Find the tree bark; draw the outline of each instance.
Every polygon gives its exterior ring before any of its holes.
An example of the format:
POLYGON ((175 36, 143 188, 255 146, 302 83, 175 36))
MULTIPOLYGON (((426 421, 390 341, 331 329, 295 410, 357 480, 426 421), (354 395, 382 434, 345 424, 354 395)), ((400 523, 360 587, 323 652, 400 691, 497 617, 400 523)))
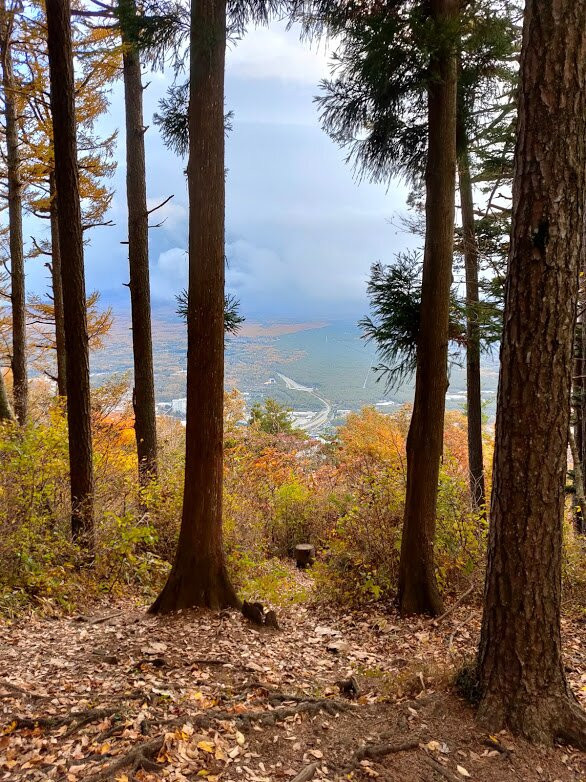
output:
MULTIPOLYGON (((578 479, 576 473, 577 463, 583 476, 586 454, 586 409, 586 331, 585 324, 586 290, 583 269, 579 280, 578 303, 573 359, 574 369, 572 388, 573 431, 575 451, 571 450, 574 464, 574 480, 575 498, 578 499, 578 479)), ((585 520, 583 514, 586 508, 577 500, 574 504, 574 513, 576 532, 581 533, 586 531, 585 520)))
POLYGON ((0 367, 0 422, 7 421, 14 421, 15 419, 8 397, 4 377, 4 373, 0 367))
POLYGON ((568 691, 561 656, 560 618, 562 530, 572 367, 572 348, 578 290, 578 273, 584 266, 586 247, 586 2, 527 0, 524 23, 513 197, 512 235, 507 278, 498 398, 490 533, 479 663, 481 694, 479 718, 493 732, 504 727, 533 741, 551 744, 556 737, 586 748, 586 718, 568 691))
POLYGON ((223 550, 222 531, 224 348, 224 223, 225 201, 224 168, 224 71, 226 36, 226 0, 191 0, 191 40, 188 185, 190 206, 186 453, 183 511, 178 546, 173 567, 165 587, 151 608, 155 614, 193 606, 216 608, 241 605, 227 575, 223 550))
POLYGON ((473 195, 469 161, 469 146, 463 118, 459 116, 457 137, 459 182, 463 236, 463 250, 465 266, 466 296, 466 326, 467 334, 466 357, 467 383, 467 425, 470 490, 473 508, 484 515, 485 501, 485 487, 483 455, 481 385, 480 366, 479 284, 478 277, 479 254, 475 227, 473 195))
POLYGON ((143 110, 143 92, 139 51, 124 33, 124 19, 137 14, 134 0, 119 0, 120 7, 125 11, 121 15, 122 37, 125 47, 123 55, 123 66, 126 130, 126 185, 128 212, 128 239, 134 370, 133 402, 140 483, 144 485, 157 475, 157 446, 154 377, 151 322, 147 202, 143 110))
POLYGON ((90 551, 93 547, 94 524, 93 513, 93 480, 88 336, 87 325, 82 230, 79 191, 74 97, 75 91, 72 54, 70 8, 69 0, 47 0, 46 6, 51 97, 59 236, 62 264, 62 282, 67 370, 67 400, 72 517, 71 521, 73 538, 90 551))
POLYGON ((442 602, 436 582, 433 551, 439 470, 443 444, 443 431, 447 377, 449 306, 452 271, 456 161, 456 55, 444 28, 457 17, 459 0, 432 0, 430 4, 431 18, 436 25, 443 28, 443 40, 432 58, 430 82, 428 90, 428 148, 426 170, 426 232, 423 271, 420 331, 418 343, 414 407, 407 440, 407 486, 399 574, 398 598, 401 614, 442 613, 442 602))
POLYGON ((51 267, 53 299, 55 323, 55 338, 57 369, 57 378, 58 396, 67 397, 66 369, 65 326, 63 304, 63 292, 61 278, 61 254, 59 238, 58 211, 55 184, 55 175, 51 172, 50 179, 50 195, 51 199, 50 210, 51 245, 51 267))
POLYGON ((14 15, 7 13, 5 0, 0 0, 0 18, 2 29, 0 36, 0 48, 5 114, 6 161, 8 192, 10 269, 12 322, 12 366, 14 408, 18 422, 22 425, 26 421, 28 402, 27 352, 26 337, 26 307, 22 212, 22 184, 20 172, 20 155, 18 139, 18 122, 10 38, 14 15))

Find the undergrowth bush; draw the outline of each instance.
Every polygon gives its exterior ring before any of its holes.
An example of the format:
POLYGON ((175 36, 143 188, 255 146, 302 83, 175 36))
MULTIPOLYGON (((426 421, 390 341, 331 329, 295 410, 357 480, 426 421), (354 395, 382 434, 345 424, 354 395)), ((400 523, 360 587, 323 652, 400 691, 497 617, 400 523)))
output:
MULTIPOLYGON (((394 597, 398 574, 406 477, 405 447, 410 412, 407 407, 390 416, 370 408, 351 414, 335 436, 323 444, 292 432, 275 434, 237 423, 245 417, 242 397, 235 392, 225 395, 224 541, 231 575, 243 596, 277 603, 307 600, 311 580, 297 575, 291 560, 296 544, 309 541, 317 548, 317 561, 310 574, 315 584, 311 598, 357 607, 378 600, 388 605, 394 597)), ((182 507, 185 430, 175 419, 159 417, 159 478, 139 492, 132 414, 128 404, 128 381, 123 377, 94 391, 92 408, 96 489, 96 549, 91 567, 70 538, 67 433, 65 410, 40 386, 32 396, 30 421, 23 429, 13 424, 0 425, 0 611, 17 611, 32 602, 72 610, 91 597, 137 593, 150 600, 160 588, 175 553, 182 507)), ((457 412, 447 414, 440 475, 435 551, 439 585, 444 592, 458 592, 483 568, 487 527, 484 516, 470 512, 465 417, 457 412)), ((565 536, 564 578, 566 599, 577 601, 586 593, 585 541, 568 526, 565 536)), ((486 456, 490 463, 491 443, 486 440, 486 456)))

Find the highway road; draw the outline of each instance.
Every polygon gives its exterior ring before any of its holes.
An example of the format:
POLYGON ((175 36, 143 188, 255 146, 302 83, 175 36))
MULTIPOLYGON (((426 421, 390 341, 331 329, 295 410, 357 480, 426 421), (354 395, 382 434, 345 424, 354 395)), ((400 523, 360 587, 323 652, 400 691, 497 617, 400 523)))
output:
POLYGON ((316 435, 327 424, 331 417, 332 411, 331 403, 327 400, 321 397, 315 392, 313 388, 301 385, 292 379, 278 372, 278 375, 289 389, 299 391, 305 392, 314 397, 323 404, 323 409, 319 411, 306 423, 300 427, 310 435, 316 435))

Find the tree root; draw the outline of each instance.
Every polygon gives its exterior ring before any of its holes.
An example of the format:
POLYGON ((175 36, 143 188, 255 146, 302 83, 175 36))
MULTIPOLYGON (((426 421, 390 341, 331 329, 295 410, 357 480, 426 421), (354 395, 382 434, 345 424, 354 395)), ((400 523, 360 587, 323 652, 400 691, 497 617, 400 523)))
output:
POLYGON ((586 713, 577 702, 571 692, 562 681, 562 693, 557 692, 537 698, 507 703, 498 692, 490 692, 481 700, 477 717, 479 723, 493 733, 507 727, 513 735, 520 736, 535 744, 551 746, 557 741, 566 744, 570 744, 577 749, 586 751, 586 713))
POLYGON ((25 729, 46 728, 53 729, 75 723, 64 735, 66 738, 72 735, 82 727, 94 721, 104 719, 120 712, 119 707, 110 707, 106 708, 96 708, 78 712, 72 712, 66 715, 51 717, 23 717, 15 715, 8 718, 8 724, 13 726, 13 729, 25 729))
POLYGON ((110 762, 104 769, 86 777, 86 782, 106 782, 116 773, 126 768, 132 767, 133 773, 140 768, 147 770, 161 770, 161 766, 155 763, 151 759, 159 753, 164 744, 165 735, 161 735, 147 742, 145 742, 134 748, 124 755, 110 762))
MULTIPOLYGON (((52 696, 31 692, 4 679, 0 679, 0 685, 16 695, 21 695, 32 700, 43 700, 48 699, 52 696)), ((1 693, 0 697, 13 697, 8 693, 1 693)))
MULTIPOLYGON (((237 721, 241 727, 246 728, 254 724, 269 725, 301 713, 314 714, 325 711, 332 716, 351 707, 346 703, 324 699, 300 702, 296 706, 277 708, 271 711, 261 711, 239 714, 223 711, 212 710, 193 715, 186 714, 181 717, 172 719, 162 724, 167 730, 189 723, 195 728, 209 728, 219 721, 237 721)), ((114 774, 139 762, 139 767, 149 770, 145 764, 160 767, 152 762, 151 758, 160 751, 164 743, 165 735, 164 733, 133 748, 127 753, 108 764, 105 768, 86 778, 86 782, 105 782, 114 774)))
POLYGON ((569 744, 582 751, 586 751, 586 712, 575 702, 569 698, 562 704, 562 712, 561 727, 556 734, 555 738, 569 744))

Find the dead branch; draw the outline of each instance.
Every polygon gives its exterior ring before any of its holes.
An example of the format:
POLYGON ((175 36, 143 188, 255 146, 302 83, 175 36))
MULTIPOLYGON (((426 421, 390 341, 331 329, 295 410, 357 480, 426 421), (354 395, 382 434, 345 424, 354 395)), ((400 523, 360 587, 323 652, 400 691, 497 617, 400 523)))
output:
POLYGON ((375 759, 383 757, 390 754, 395 754, 401 752, 414 750, 419 748, 420 739, 411 739, 402 742, 377 744, 366 746, 358 750, 354 755, 355 761, 359 762, 366 759, 375 759))
POLYGON ((458 608, 473 591, 475 587, 474 583, 455 601, 455 603, 442 614, 438 617, 428 620, 431 626, 435 627, 446 618, 457 608, 458 608))
POLYGON ((422 759, 429 766, 437 773, 445 778, 449 782, 461 782, 461 779, 459 778, 439 763, 427 755, 424 755, 422 759))
POLYGON ((147 211, 147 215, 149 215, 161 208, 169 202, 174 196, 174 194, 172 194, 159 204, 151 209, 147 211))
POLYGON ((313 778, 320 764, 315 762, 310 764, 300 771, 290 782, 307 782, 313 778))

